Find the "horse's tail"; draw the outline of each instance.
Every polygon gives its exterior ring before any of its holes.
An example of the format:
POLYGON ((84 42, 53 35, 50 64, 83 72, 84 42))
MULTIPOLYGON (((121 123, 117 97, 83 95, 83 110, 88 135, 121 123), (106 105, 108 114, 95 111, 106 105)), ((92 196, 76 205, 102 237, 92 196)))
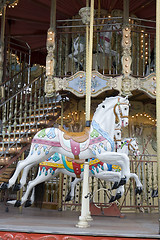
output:
POLYGON ((43 201, 45 190, 45 182, 43 182, 41 183, 36 185, 35 187, 34 202, 35 207, 39 207, 41 210, 43 202, 43 201))

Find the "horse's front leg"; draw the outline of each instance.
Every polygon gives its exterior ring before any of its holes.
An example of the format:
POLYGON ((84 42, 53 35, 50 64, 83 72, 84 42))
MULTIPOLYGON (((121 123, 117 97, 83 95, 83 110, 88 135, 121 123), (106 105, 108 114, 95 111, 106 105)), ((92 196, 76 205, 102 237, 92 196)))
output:
POLYGON ((116 172, 112 171, 104 170, 100 167, 96 167, 98 168, 92 168, 92 176, 93 176, 99 179, 111 182, 120 182, 121 178, 121 174, 120 172, 116 172))
POLYGON ((37 152, 34 152, 31 156, 30 152, 28 156, 25 160, 19 161, 15 171, 13 175, 9 181, 8 185, 7 183, 7 188, 8 188, 12 187, 15 183, 18 177, 18 176, 20 173, 25 167, 34 163, 35 164, 37 164, 44 161, 52 155, 53 155, 53 152, 49 152, 47 155, 44 153, 43 152, 39 155, 38 156, 37 152))
POLYGON ((119 199, 123 196, 124 192, 124 186, 119 186, 121 187, 118 187, 116 191, 116 195, 115 196, 111 196, 109 203, 113 202, 119 199))
POLYGON ((70 190, 67 195, 65 199, 66 202, 69 201, 73 200, 75 193, 75 188, 78 182, 79 183, 81 180, 82 182, 82 177, 80 178, 75 178, 74 181, 71 182, 70 186, 70 190))
POLYGON ((121 168, 121 178, 120 185, 124 185, 128 180, 130 176, 130 174, 129 159, 127 155, 123 153, 113 152, 102 152, 100 153, 96 152, 96 157, 103 162, 111 164, 119 165, 121 168))

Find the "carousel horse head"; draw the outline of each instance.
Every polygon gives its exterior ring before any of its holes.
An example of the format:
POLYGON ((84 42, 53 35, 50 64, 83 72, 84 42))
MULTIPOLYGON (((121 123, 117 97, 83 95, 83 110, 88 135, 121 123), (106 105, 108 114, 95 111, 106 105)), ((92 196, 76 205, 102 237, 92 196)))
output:
POLYGON ((121 127, 127 127, 128 125, 128 121, 129 109, 129 105, 128 96, 124 98, 122 97, 118 97, 118 100, 114 107, 115 121, 117 125, 119 123, 121 127))
POLYGON ((129 140, 128 149, 131 151, 133 151, 133 154, 136 156, 140 155, 140 153, 137 140, 135 139, 137 138, 131 138, 130 142, 129 140))
MULTIPOLYGON (((109 125, 110 122, 118 124, 122 127, 124 127, 128 126, 128 122, 129 106, 129 102, 127 97, 115 96, 117 97, 111 97, 107 98, 100 104, 99 104, 93 117, 93 120, 96 120, 101 126, 105 125, 109 125)), ((115 130, 115 126, 114 124, 114 128, 115 130)))

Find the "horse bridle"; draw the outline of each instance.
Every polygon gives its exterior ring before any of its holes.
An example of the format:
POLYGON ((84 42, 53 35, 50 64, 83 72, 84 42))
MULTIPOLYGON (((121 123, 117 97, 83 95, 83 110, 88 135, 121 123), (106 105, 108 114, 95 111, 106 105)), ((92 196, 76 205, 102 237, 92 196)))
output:
POLYGON ((134 151, 137 151, 137 149, 133 147, 133 145, 131 143, 133 139, 131 138, 128 144, 128 150, 132 150, 131 149, 134 151), (129 149, 129 147, 130 147, 130 148, 129 149))
POLYGON ((128 118, 128 116, 124 116, 122 115, 122 111, 120 107, 120 105, 130 105, 126 103, 121 103, 120 104, 119 99, 118 97, 118 102, 116 103, 114 107, 115 121, 116 124, 120 122, 119 121, 118 114, 116 112, 116 108, 118 105, 118 109, 120 114, 120 118, 128 118))

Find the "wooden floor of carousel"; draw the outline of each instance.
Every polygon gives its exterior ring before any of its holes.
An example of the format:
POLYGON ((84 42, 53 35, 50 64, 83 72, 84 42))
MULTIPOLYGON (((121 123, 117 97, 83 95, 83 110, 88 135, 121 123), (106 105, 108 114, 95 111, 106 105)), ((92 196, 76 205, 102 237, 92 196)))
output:
MULTIPOLYGON (((83 239, 82 236, 95 236, 95 238, 99 236, 112 237, 117 237, 121 238, 125 237, 130 238, 147 238, 151 239, 160 238, 160 235, 158 234, 159 230, 158 214, 153 213, 151 214, 145 213, 129 214, 125 214, 124 218, 115 217, 97 216, 92 216, 94 220, 90 222, 90 228, 78 228, 74 226, 78 223, 80 212, 70 211, 61 211, 45 209, 41 209, 32 207, 28 208, 22 208, 22 212, 17 208, 10 206, 8 212, 5 211, 4 203, 0 203, 0 238, 3 232, 29 233, 50 234, 57 235, 78 236, 82 237, 73 239, 83 239)), ((102 239, 108 239, 106 238, 99 238, 102 239)), ((92 239, 91 237, 86 239, 92 239)))

